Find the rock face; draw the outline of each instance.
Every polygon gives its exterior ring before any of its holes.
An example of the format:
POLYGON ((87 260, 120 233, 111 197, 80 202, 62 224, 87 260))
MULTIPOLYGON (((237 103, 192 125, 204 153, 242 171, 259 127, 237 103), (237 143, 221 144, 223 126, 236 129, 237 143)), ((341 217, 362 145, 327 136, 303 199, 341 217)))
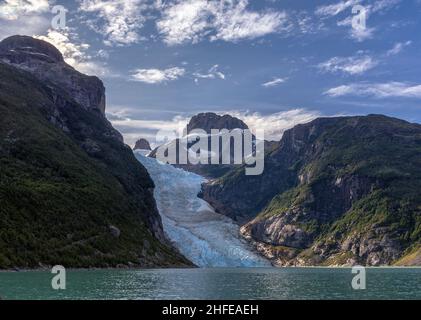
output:
POLYGON ((64 62, 62 54, 52 45, 44 41, 25 36, 12 36, 0 42, 0 61, 29 72, 45 83, 51 82, 58 86, 83 107, 89 110, 98 110, 101 114, 105 115, 105 89, 101 80, 96 77, 83 75, 64 62))
POLYGON ((151 148, 149 142, 145 139, 142 138, 137 141, 136 142, 135 146, 133 150, 151 150, 151 148))
POLYGON ((216 129, 220 130, 225 129, 229 130, 238 129, 248 129, 248 126, 241 120, 237 118, 233 117, 229 115, 225 115, 221 116, 214 113, 200 113, 200 114, 193 116, 187 126, 187 132, 189 133, 195 129, 200 129, 204 130, 209 134, 211 133, 211 129, 216 129))
MULTIPOLYGON (((221 116, 210 112, 208 113, 201 113, 192 117, 186 128, 186 133, 192 133, 193 130, 198 129, 204 130, 209 135, 212 129, 220 130, 225 129, 231 131, 235 129, 239 129, 244 130, 249 128, 244 122, 237 118, 227 115, 221 116)), ((179 159, 177 154, 177 162, 176 166, 209 178, 218 178, 239 165, 234 165, 234 148, 226 151, 230 153, 231 164, 195 164, 197 163, 180 164, 179 159)), ((191 151, 193 146, 198 140, 187 143, 187 148, 191 151)), ((148 155, 151 157, 156 157, 157 148, 148 155)), ((173 145, 178 143, 178 139, 166 145, 173 145)), ((210 135, 206 144, 210 147, 211 143, 210 135)), ((222 151, 220 151, 219 155, 221 159, 219 163, 222 163, 222 151)), ((222 145, 222 139, 220 136, 220 145, 222 145)), ((209 157, 208 163, 211 162, 209 157)), ((202 137, 200 138, 204 139, 206 138, 202 137)), ((209 150, 205 150, 206 153, 209 150)))
POLYGON ((220 212, 244 224, 242 232, 257 248, 279 265, 349 265, 353 264, 376 265, 392 264, 412 248, 418 246, 421 240, 421 172, 419 168, 421 161, 421 126, 396 119, 378 115, 364 117, 321 118, 286 131, 278 147, 267 153, 265 160, 265 172, 260 176, 245 176, 242 168, 233 170, 218 180, 203 186, 202 196, 220 212))
POLYGON ((1 42, 0 67, 0 193, 0 269, 16 267, 32 268, 41 264, 46 265, 62 264, 67 267, 114 267, 118 265, 127 265, 147 267, 166 266, 184 266, 192 265, 171 246, 164 235, 161 220, 153 196, 154 184, 147 171, 135 158, 131 149, 122 142, 121 136, 104 117, 104 87, 99 79, 82 75, 64 63, 60 54, 54 47, 42 41, 26 37, 12 37, 1 42))

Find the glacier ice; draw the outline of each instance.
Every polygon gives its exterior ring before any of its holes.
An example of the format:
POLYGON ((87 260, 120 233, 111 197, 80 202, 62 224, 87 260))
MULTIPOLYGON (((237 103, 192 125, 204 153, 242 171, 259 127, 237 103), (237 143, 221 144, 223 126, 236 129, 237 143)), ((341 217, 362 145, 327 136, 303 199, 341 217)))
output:
POLYGON ((205 179, 199 175, 180 169, 168 164, 164 164, 153 158, 146 157, 140 152, 135 151, 136 158, 145 166, 155 183, 155 189, 154 194, 162 220, 165 233, 179 251, 191 261, 200 267, 249 267, 270 266, 269 262, 254 252, 239 234, 239 226, 227 217, 216 213, 208 203, 197 196, 205 179))

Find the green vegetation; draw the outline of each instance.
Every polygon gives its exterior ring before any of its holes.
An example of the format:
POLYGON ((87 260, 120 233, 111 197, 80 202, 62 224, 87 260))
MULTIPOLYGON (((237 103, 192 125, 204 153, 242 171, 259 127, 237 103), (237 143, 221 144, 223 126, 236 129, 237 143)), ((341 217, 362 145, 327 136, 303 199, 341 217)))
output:
MULTIPOLYGON (((236 194, 236 188, 241 188, 242 192, 253 189, 253 202, 242 201, 247 205, 237 208, 257 214, 251 224, 260 224, 274 237, 269 237, 274 253, 278 252, 277 247, 285 243, 285 238, 292 239, 289 243, 294 243, 294 235, 309 240, 309 247, 296 248, 304 250, 294 258, 317 264, 345 264, 349 260, 371 263, 363 259, 372 259, 373 263, 392 263, 408 249, 421 244, 421 126, 397 119, 379 115, 372 115, 363 117, 320 118, 308 124, 300 125, 286 132, 278 148, 268 153, 265 160, 265 173, 258 177, 245 177, 243 169, 230 172, 208 188, 207 194, 212 195, 219 193, 231 194, 220 207, 230 213, 230 201, 236 194), (304 235, 278 234, 284 225, 293 225, 303 231, 304 235), (355 252, 349 252, 347 248, 353 247, 355 252), (351 245, 342 247, 347 241, 351 245), (276 227, 270 224, 276 220, 276 227)), ((267 242, 268 237, 257 232, 253 236, 255 240, 267 242)), ((279 259, 284 259, 285 254, 280 254, 279 259)))
POLYGON ((157 214, 149 189, 154 186, 144 168, 137 163, 130 151, 121 143, 106 134, 111 131, 104 120, 98 121, 98 115, 83 109, 68 97, 60 94, 59 88, 45 87, 29 75, 0 63, 0 269, 16 267, 31 268, 43 265, 61 264, 68 267, 112 267, 120 264, 140 266, 171 266, 189 263, 167 245, 161 243, 152 235, 148 218, 157 214), (61 103, 60 117, 67 120, 67 134, 49 121, 61 103), (94 156, 88 154, 80 145, 87 140, 94 141, 100 151, 94 156), (110 226, 116 226, 121 232, 119 238, 110 233, 110 226))

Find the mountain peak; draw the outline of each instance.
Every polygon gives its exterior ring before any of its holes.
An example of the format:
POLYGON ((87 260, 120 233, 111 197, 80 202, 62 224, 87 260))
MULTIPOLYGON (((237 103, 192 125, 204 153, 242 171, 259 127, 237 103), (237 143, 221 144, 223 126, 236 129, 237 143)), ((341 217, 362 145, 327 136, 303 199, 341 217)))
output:
POLYGON ((151 150, 150 144, 149 144, 148 140, 142 138, 138 140, 137 140, 135 145, 134 150, 151 150))
POLYGON ((195 129, 200 129, 204 130, 208 133, 210 133, 212 129, 220 129, 218 130, 226 129, 230 130, 237 129, 244 129, 242 130, 248 129, 248 126, 241 120, 232 116, 227 114, 222 116, 211 112, 206 113, 200 113, 192 117, 190 121, 187 126, 187 131, 188 133, 195 129))
POLYGON ((90 110, 99 111, 103 116, 105 113, 105 88, 102 82, 99 78, 92 76, 88 76, 79 72, 65 62, 61 53, 55 46, 45 41, 26 36, 20 36, 18 35, 7 38, 0 42, 0 61, 19 69, 30 73, 41 81, 46 81, 51 83, 63 90, 85 109, 90 110))
POLYGON ((45 41, 27 36, 16 35, 7 38, 0 42, 0 51, 4 54, 10 53, 14 55, 18 54, 22 54, 31 55, 32 58, 37 58, 44 61, 48 62, 49 59, 52 63, 64 62, 64 58, 59 50, 51 44, 45 41))

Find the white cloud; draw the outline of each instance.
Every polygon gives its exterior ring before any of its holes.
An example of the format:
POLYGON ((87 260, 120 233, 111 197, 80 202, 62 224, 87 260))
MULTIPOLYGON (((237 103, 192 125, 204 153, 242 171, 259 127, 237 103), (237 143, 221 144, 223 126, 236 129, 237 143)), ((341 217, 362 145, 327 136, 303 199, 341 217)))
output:
MULTIPOLYGON (((355 28, 352 26, 352 22, 353 16, 349 16, 344 19, 337 22, 338 27, 339 26, 346 27, 350 28, 349 32, 349 36, 350 38, 355 40, 358 42, 362 42, 366 40, 371 39, 374 35, 375 30, 376 32, 376 28, 367 26, 367 24, 365 28, 355 28)), ((368 19, 370 13, 369 8, 366 7, 366 18, 368 19)))
POLYGON ((211 37, 212 40, 237 41, 243 39, 252 39, 276 32, 281 30, 287 20, 287 16, 285 12, 264 12, 264 13, 247 10, 248 0, 240 0, 238 1, 225 1, 224 6, 215 12, 215 17, 214 24, 216 28, 216 34, 211 37))
POLYGON ((252 39, 273 33, 281 31, 287 20, 287 15, 283 12, 270 11, 260 12, 248 10, 248 0, 230 0, 226 1, 212 0, 179 0, 174 3, 163 6, 162 18, 157 21, 157 28, 167 44, 172 45, 188 42, 195 43, 208 36, 211 41, 220 40, 234 42, 245 39, 252 39))
POLYGON ((0 19, 11 20, 17 20, 20 16, 25 15, 30 15, 34 14, 43 13, 49 10, 50 6, 48 0, 3 0, 0 4, 0 19))
MULTIPOLYGON (((109 107, 115 111, 107 111, 107 117, 116 129, 118 129, 123 135, 126 143, 133 146, 136 141, 140 138, 146 138, 150 141, 152 146, 156 146, 156 133, 160 130, 164 130, 180 132, 185 128, 191 117, 178 115, 168 120, 142 120, 134 119, 129 115, 132 111, 121 108, 117 108, 109 107)), ((263 115, 257 112, 241 111, 236 110, 225 112, 219 112, 220 115, 229 114, 242 120, 253 130, 265 128, 265 139, 270 140, 280 140, 285 130, 289 129, 300 123, 307 123, 321 116, 319 112, 302 109, 291 109, 293 110, 284 111, 266 115, 263 115)))
POLYGON ((263 115, 257 112, 252 112, 231 111, 227 113, 244 121, 252 130, 263 129, 265 130, 265 140, 280 140, 285 130, 289 129, 298 124, 309 122, 321 116, 318 111, 312 111, 300 108, 266 115, 263 115))
POLYGON ((98 15, 98 19, 88 19, 86 22, 92 29, 99 33, 105 34, 105 43, 108 45, 126 45, 136 43, 140 41, 139 29, 143 27, 145 19, 142 12, 148 8, 145 0, 81 0, 80 6, 79 10, 98 15))
POLYGON ((367 4, 363 3, 363 0, 343 0, 336 3, 328 5, 320 6, 316 9, 315 14, 324 17, 333 17, 339 14, 344 12, 349 9, 358 4, 362 4, 366 10, 368 15, 371 13, 384 12, 382 11, 388 10, 392 8, 401 2, 401 0, 377 0, 371 2, 373 3, 367 4))
POLYGON ((367 27, 365 28, 351 28, 350 33, 350 37, 358 41, 358 42, 362 42, 369 39, 373 38, 375 30, 377 30, 374 28, 367 27))
POLYGON ((174 67, 162 70, 158 69, 135 69, 132 75, 132 80, 146 83, 151 84, 155 84, 175 80, 179 78, 185 74, 185 69, 178 67, 174 67))
POLYGON ((330 17, 335 16, 339 14, 357 4, 361 2, 361 0, 348 0, 346 1, 340 1, 340 2, 328 5, 320 6, 316 9, 315 14, 324 17, 330 17))
POLYGON ((273 80, 263 83, 262 86, 267 87, 272 87, 277 86, 287 81, 287 79, 285 78, 274 78, 273 80))
POLYGON ((163 17, 157 23, 157 27, 160 33, 164 36, 164 40, 167 44, 172 45, 187 42, 195 43, 201 40, 209 27, 209 21, 208 21, 211 10, 211 4, 203 0, 188 0, 184 1, 180 1, 172 5, 166 6, 162 13, 163 17))
POLYGON ((387 83, 359 83, 344 85, 338 87, 332 88, 325 92, 324 94, 333 97, 338 97, 348 95, 360 96, 364 96, 378 98, 390 98, 394 97, 407 98, 421 98, 421 85, 415 85, 407 83, 399 82, 389 82, 387 83))
POLYGON ((217 65, 212 66, 206 73, 197 72, 193 73, 193 76, 195 77, 195 81, 197 84, 198 80, 199 79, 216 79, 218 78, 224 80, 226 76, 224 76, 226 75, 217 69, 219 69, 219 65, 215 64, 217 65))
POLYGON ((159 130, 171 131, 179 133, 186 127, 190 118, 178 115, 168 120, 159 120, 155 119, 149 120, 143 120, 132 118, 123 108, 123 110, 111 112, 107 110, 107 117, 114 127, 122 133, 125 143, 134 146, 135 142, 140 138, 146 138, 151 144, 153 149, 156 145, 156 136, 159 130))
POLYGON ((49 4, 47 0, 0 0, 0 39, 10 36, 19 34, 28 35, 39 34, 44 32, 50 27, 50 19, 47 18, 45 14, 49 9, 49 4))
POLYGON ((369 6, 370 11, 374 13, 383 11, 388 10, 394 7, 402 1, 400 0, 377 0, 379 1, 375 1, 372 5, 369 6))
POLYGON ((303 34, 316 34, 320 32, 321 30, 325 29, 325 23, 319 17, 312 15, 305 11, 302 11, 291 17, 295 19, 295 24, 299 31, 303 34))
POLYGON ((50 20, 42 16, 30 15, 32 16, 21 16, 16 20, 4 20, 0 19, 0 40, 7 37, 15 35, 28 35, 41 34, 45 32, 49 28, 50 24, 50 20))
POLYGON ((395 44, 393 48, 388 51, 386 55, 389 56, 396 55, 403 51, 405 47, 406 47, 412 44, 412 42, 411 41, 410 41, 403 42, 399 42, 395 44))
POLYGON ((321 70, 325 72, 329 72, 333 73, 340 72, 346 73, 352 75, 357 75, 362 74, 367 71, 375 67, 379 63, 371 57, 367 55, 356 55, 358 56, 346 57, 334 57, 325 62, 319 64, 318 66, 321 70))
POLYGON ((49 29, 46 35, 34 36, 37 38, 48 42, 54 45, 63 55, 65 61, 79 71, 88 75, 105 76, 112 76, 106 66, 92 60, 92 57, 86 52, 89 48, 89 44, 85 43, 78 43, 71 38, 77 37, 68 30, 60 31, 49 29))
POLYGON ((157 130, 177 130, 184 129, 190 119, 180 116, 176 116, 171 120, 165 121, 167 120, 143 120, 127 118, 123 119, 111 120, 112 124, 116 126, 121 126, 135 128, 139 128, 157 130))
POLYGON ((370 16, 375 13, 380 13, 391 9, 401 2, 401 0, 375 0, 370 3, 365 3, 361 0, 344 0, 337 3, 329 5, 323 6, 317 8, 315 13, 320 16, 327 18, 336 16, 341 13, 348 12, 348 16, 345 18, 337 22, 337 26, 345 26, 350 27, 349 34, 350 38, 354 39, 359 42, 361 42, 372 38, 377 28, 367 26, 364 28, 353 28, 352 23, 353 17, 351 9, 354 5, 361 4, 365 9, 365 16, 367 20, 367 24, 370 16))

